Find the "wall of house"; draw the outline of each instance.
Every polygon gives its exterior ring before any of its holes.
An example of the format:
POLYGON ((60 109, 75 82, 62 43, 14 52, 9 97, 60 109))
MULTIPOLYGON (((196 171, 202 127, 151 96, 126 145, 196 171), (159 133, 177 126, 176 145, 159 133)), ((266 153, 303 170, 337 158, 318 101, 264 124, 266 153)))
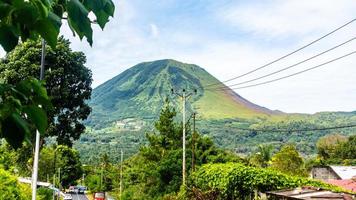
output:
POLYGON ((328 167, 314 167, 311 172, 311 178, 316 179, 322 180, 335 179, 341 179, 328 167))

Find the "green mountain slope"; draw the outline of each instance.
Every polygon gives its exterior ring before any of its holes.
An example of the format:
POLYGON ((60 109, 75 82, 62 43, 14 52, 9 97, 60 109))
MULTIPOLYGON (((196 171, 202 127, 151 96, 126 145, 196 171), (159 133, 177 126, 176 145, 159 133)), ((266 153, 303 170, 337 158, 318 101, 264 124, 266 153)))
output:
MULTIPOLYGON (((304 114, 289 114, 270 110, 252 103, 230 90, 205 90, 204 86, 213 83, 219 83, 218 81, 201 67, 172 60, 161 60, 157 61, 141 63, 129 69, 94 89, 89 103, 92 108, 92 113, 87 121, 87 130, 76 143, 75 146, 80 152, 83 163, 95 162, 100 154, 105 152, 112 156, 113 161, 118 161, 120 157, 120 149, 124 148, 126 158, 135 153, 142 144, 146 142, 145 133, 152 130, 153 121, 158 118, 161 107, 166 98, 170 98, 175 107, 180 115, 181 99, 171 94, 172 87, 176 90, 186 88, 189 92, 198 89, 197 94, 192 96, 187 104, 188 117, 193 110, 198 112, 197 130, 204 135, 210 136, 218 146, 246 155, 251 153, 260 144, 265 143, 273 145, 277 149, 287 143, 294 143, 302 154, 311 155, 316 153, 316 141, 322 136, 333 133, 339 133, 345 135, 351 135, 356 134, 356 128, 352 128, 333 130, 327 130, 303 132, 258 132, 241 129, 266 129, 270 130, 279 129, 292 129, 296 130, 345 125, 346 124, 356 124, 356 112, 323 112, 312 115, 304 114)), ((179 115, 177 121, 182 120, 179 115)), ((220 82, 218 86, 223 86, 220 82)))
MULTIPOLYGON (((196 65, 182 63, 174 60, 166 60, 156 61, 141 63, 129 69, 94 89, 90 103, 93 109, 88 123, 93 125, 100 122, 111 122, 122 119, 128 118, 151 119, 157 117, 161 108, 165 98, 170 98, 172 102, 176 104, 179 109, 181 104, 178 97, 171 94, 171 89, 173 88, 178 91, 185 88, 189 91, 193 91, 197 88, 197 94, 192 96, 187 106, 189 110, 197 110, 204 119, 243 118, 265 117, 277 115, 281 113, 270 110, 252 103, 238 95, 233 91, 228 89, 222 90, 205 90, 203 86, 219 81, 202 68, 196 65)), ((223 86, 220 82, 218 86, 223 86)))

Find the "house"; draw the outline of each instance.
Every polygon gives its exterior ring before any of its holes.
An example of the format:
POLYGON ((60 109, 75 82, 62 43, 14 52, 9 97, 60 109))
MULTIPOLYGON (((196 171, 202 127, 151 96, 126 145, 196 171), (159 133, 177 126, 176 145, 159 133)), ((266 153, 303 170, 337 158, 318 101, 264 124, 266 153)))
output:
POLYGON ((276 200, 313 200, 311 199, 320 200, 354 200, 355 196, 351 194, 341 193, 337 193, 330 191, 312 187, 301 187, 303 188, 299 188, 288 190, 284 190, 267 192, 266 195, 267 195, 267 199, 276 200))
POLYGON ((311 171, 311 178, 321 180, 349 180, 356 176, 356 166, 324 166, 320 167, 314 167, 311 171))
POLYGON ((335 185, 350 191, 356 192, 356 166, 327 166, 323 167, 314 167, 311 172, 311 177, 314 179, 322 180, 323 181, 330 184, 335 185))

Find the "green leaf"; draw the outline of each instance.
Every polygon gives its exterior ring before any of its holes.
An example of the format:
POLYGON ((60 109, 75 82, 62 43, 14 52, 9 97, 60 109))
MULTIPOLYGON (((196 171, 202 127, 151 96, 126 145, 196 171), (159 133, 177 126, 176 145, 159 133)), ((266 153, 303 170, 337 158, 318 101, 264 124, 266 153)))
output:
POLYGON ((70 0, 67 4, 68 21, 70 25, 75 31, 78 34, 81 40, 84 36, 85 36, 90 45, 92 45, 92 32, 91 23, 88 17, 88 11, 84 6, 79 0, 70 0))
POLYGON ((12 31, 12 27, 0 24, 0 43, 4 50, 8 52, 15 48, 18 43, 18 41, 19 37, 12 31))
POLYGON ((2 2, 0 2, 0 19, 1 19, 7 16, 11 10, 11 6, 9 4, 2 2))
POLYGON ((106 13, 106 8, 111 6, 109 5, 114 5, 109 2, 113 3, 109 0, 95 0, 97 1, 89 0, 84 0, 83 4, 89 9, 87 10, 92 10, 96 17, 97 22, 102 29, 104 29, 105 24, 109 21, 109 16, 113 16, 113 13, 107 12, 106 13))
POLYGON ((47 18, 37 21, 35 25, 36 30, 46 41, 52 48, 55 48, 57 43, 58 36, 60 31, 61 21, 54 13, 50 12, 47 18))
POLYGON ((1 126, 2 134, 2 135, 12 147, 17 148, 21 146, 24 139, 28 136, 30 132, 27 122, 23 119, 22 119, 18 113, 14 113, 11 115, 2 122, 2 128, 1 126))
POLYGON ((24 111, 27 115, 29 119, 33 122, 38 130, 41 134, 44 134, 46 130, 48 125, 47 122, 47 116, 44 110, 41 108, 37 106, 26 106, 25 108, 24 106, 24 111))
POLYGON ((13 16, 16 21, 20 23, 24 26, 30 28, 37 20, 39 16, 40 16, 38 11, 34 5, 29 3, 30 2, 25 2, 18 6, 17 8, 14 12, 13 16))
POLYGON ((48 8, 43 4, 41 0, 32 0, 33 4, 34 3, 38 10, 41 17, 42 18, 47 18, 48 16, 48 12, 49 14, 48 8))

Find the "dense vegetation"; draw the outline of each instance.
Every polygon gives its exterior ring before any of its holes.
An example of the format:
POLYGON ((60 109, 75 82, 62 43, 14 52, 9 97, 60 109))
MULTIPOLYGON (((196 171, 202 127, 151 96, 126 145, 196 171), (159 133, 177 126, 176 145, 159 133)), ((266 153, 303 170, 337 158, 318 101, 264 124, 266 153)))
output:
MULTIPOLYGON (((226 164, 208 164, 201 167, 194 175, 192 179, 192 185, 197 188, 203 191, 203 195, 207 195, 211 193, 215 194, 215 199, 250 199, 248 198, 257 199, 258 192, 263 192, 303 186, 309 186, 320 187, 336 191, 340 191, 340 188, 317 181, 304 178, 289 176, 273 170, 267 169, 261 169, 252 167, 248 167, 237 163, 228 163, 226 164)), ((192 195, 202 195, 195 191, 192 195)))

